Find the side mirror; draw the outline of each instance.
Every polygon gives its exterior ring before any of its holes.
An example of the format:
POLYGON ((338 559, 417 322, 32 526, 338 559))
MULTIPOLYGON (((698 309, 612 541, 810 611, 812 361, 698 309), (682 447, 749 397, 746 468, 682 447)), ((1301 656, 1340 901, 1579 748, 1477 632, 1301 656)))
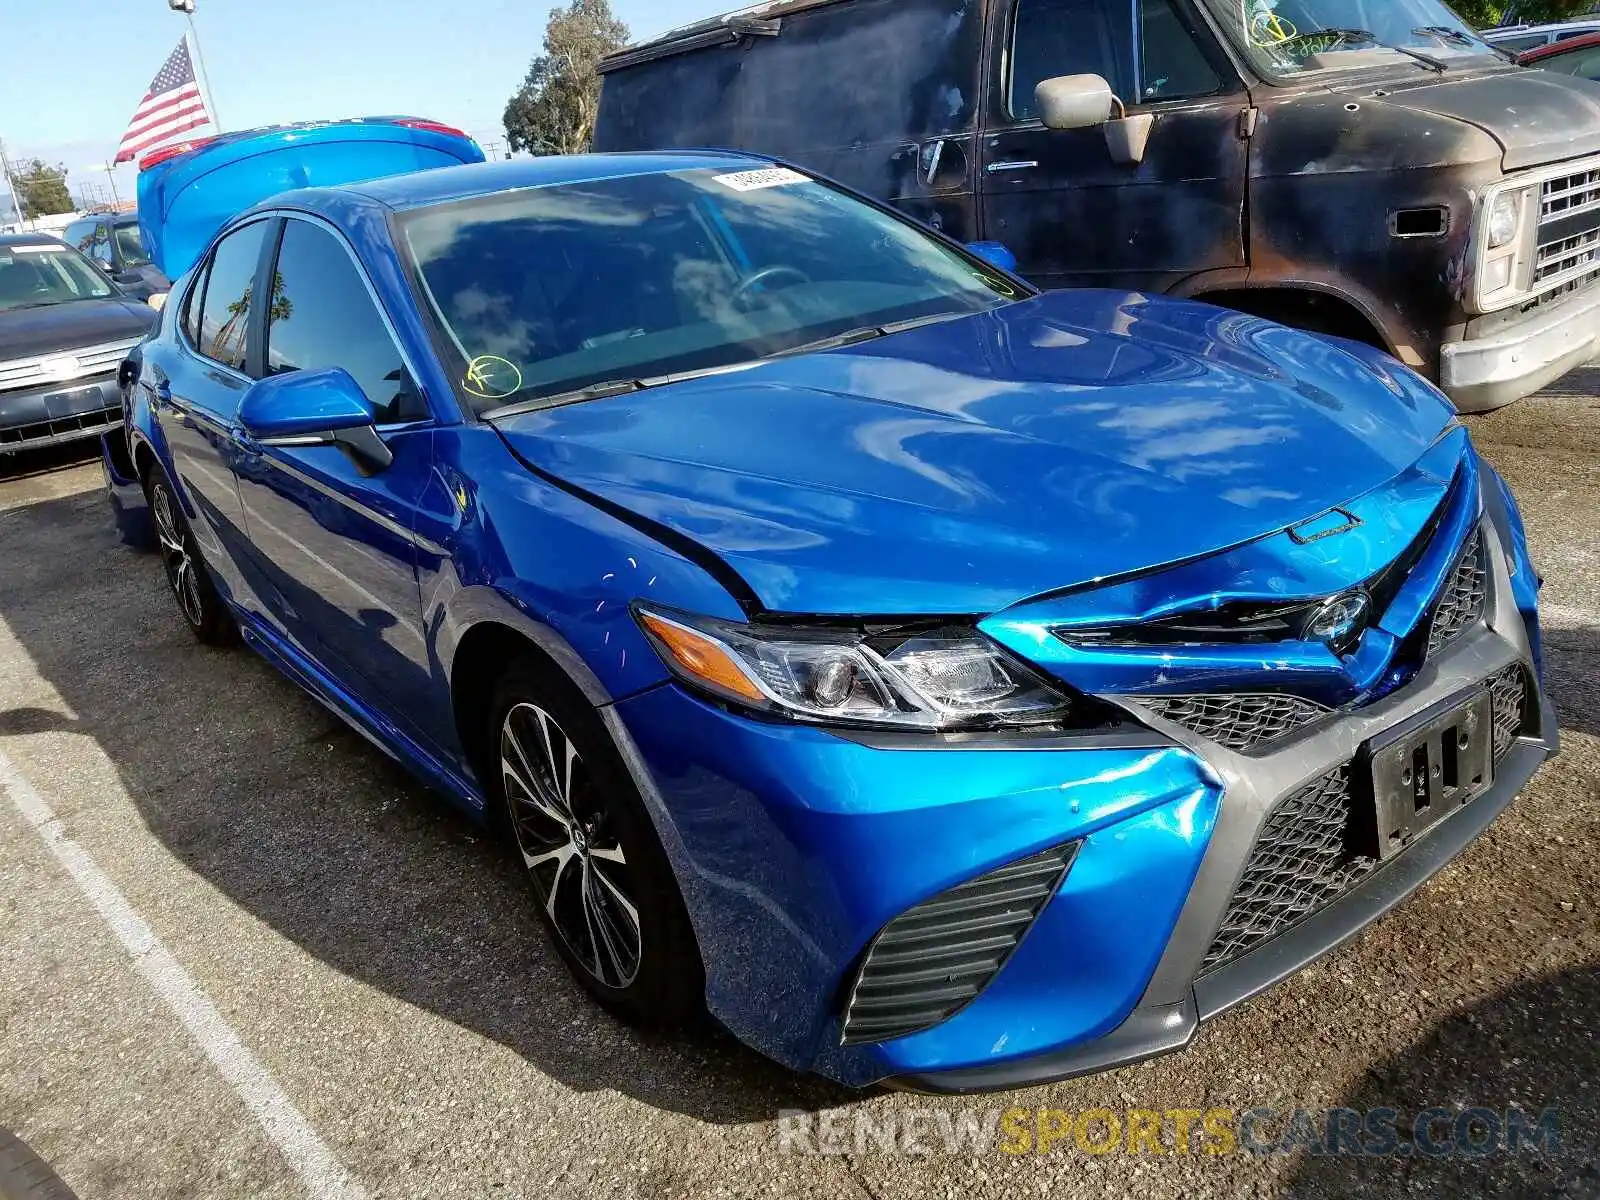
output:
POLYGON ((1014 253, 1002 243, 994 241, 968 243, 966 248, 972 253, 990 264, 1010 273, 1016 273, 1018 269, 1018 261, 1014 253))
POLYGON ((1096 127, 1106 123, 1118 102, 1108 82, 1100 75, 1082 74, 1045 79, 1038 84, 1035 93, 1036 110, 1047 129, 1064 130, 1096 127))
POLYGON ((244 396, 238 417, 246 433, 263 446, 296 447, 331 445, 343 450, 365 473, 374 473, 390 466, 394 456, 375 430, 373 409, 356 382, 345 369, 336 367, 310 371, 298 371, 269 376, 255 383, 244 396))
POLYGON ((1115 162, 1125 165, 1137 165, 1143 161, 1155 118, 1153 113, 1141 113, 1130 116, 1105 79, 1097 75, 1073 75, 1043 80, 1035 90, 1036 107, 1045 126, 1056 131, 1097 127, 1103 128, 1109 154, 1115 162), (1113 108, 1120 115, 1112 120, 1113 108))

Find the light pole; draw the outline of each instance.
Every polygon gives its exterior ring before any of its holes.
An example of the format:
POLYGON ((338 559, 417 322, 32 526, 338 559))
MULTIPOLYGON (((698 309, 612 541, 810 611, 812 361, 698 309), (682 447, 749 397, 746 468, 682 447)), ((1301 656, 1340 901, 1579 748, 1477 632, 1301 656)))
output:
POLYGON ((169 8, 184 15, 187 23, 189 35, 194 48, 195 62, 210 111, 213 124, 220 134, 222 126, 207 72, 194 19, 196 0, 168 0, 169 8))

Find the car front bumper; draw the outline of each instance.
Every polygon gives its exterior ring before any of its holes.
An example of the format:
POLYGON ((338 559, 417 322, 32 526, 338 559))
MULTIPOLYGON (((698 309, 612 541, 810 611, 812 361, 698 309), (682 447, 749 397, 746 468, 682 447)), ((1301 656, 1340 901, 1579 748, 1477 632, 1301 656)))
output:
POLYGON ((100 435, 108 429, 120 425, 122 418, 121 400, 114 373, 100 377, 0 392, 0 456, 100 435))
POLYGON ((1201 1022, 1255 995, 1341 943, 1401 901, 1488 826, 1557 748, 1557 723, 1540 687, 1534 576, 1515 514, 1496 483, 1487 495, 1488 595, 1480 623, 1429 660, 1406 686, 1246 757, 1155 718, 1149 737, 950 745, 935 749, 852 737, 730 713, 668 684, 636 695, 605 710, 663 835, 702 947, 710 1009, 734 1034, 777 1060, 858 1086, 884 1080, 919 1091, 972 1092, 1034 1084, 1133 1062, 1185 1046, 1201 1022), (1309 783, 1344 770, 1350 783, 1343 802, 1353 821, 1361 813, 1360 766, 1373 742, 1455 705, 1509 670, 1525 683, 1518 734, 1499 757, 1490 786, 1398 852, 1268 937, 1221 957, 1214 949, 1270 819, 1309 783), (1063 880, 982 992, 937 1025, 885 1041, 850 1042, 843 1019, 856 977, 881 929, 910 909, 1000 868, 1070 842, 1077 852, 1063 880))
POLYGON ((1500 314, 1471 323, 1464 340, 1446 344, 1441 351, 1440 386, 1461 411, 1470 413, 1493 410, 1529 395, 1553 383, 1600 352, 1600 284, 1525 315, 1500 314))

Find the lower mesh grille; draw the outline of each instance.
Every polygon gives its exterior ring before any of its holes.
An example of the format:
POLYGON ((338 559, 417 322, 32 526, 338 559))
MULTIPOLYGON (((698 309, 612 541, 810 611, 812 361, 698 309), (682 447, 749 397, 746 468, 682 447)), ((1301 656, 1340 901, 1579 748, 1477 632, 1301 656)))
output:
POLYGON ((1264 822, 1229 908, 1201 966, 1202 973, 1242 955, 1333 901, 1376 866, 1376 859, 1352 854, 1348 849, 1351 799, 1350 768, 1345 765, 1302 787, 1281 801, 1264 822))
POLYGON ((1526 672, 1522 666, 1516 665, 1504 669, 1489 680, 1493 712, 1494 757, 1497 763, 1509 751, 1516 740, 1522 733, 1526 718, 1527 684, 1526 672))
POLYGON ((1465 632, 1483 616, 1488 584, 1482 533, 1480 528, 1469 537, 1435 608, 1429 633, 1427 654, 1430 658, 1465 632))
POLYGON ((1062 881, 1078 850, 1076 841, 1004 867, 945 892, 909 910, 884 927, 869 948, 857 975, 843 1019, 841 1041, 845 1044, 885 1041, 928 1029, 948 1019, 983 991, 1006 961, 1062 881))
POLYGON ((1131 698, 1157 715, 1233 750, 1248 750, 1275 740, 1328 714, 1328 708, 1304 698, 1282 694, 1214 694, 1175 696, 1140 696, 1131 698))

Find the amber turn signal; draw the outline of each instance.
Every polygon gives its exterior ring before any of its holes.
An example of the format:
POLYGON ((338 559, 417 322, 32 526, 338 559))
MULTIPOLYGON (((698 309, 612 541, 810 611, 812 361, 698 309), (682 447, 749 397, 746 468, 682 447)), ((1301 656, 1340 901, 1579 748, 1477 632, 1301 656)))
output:
POLYGON ((768 698, 749 678, 727 651, 711 638, 650 612, 640 612, 640 620, 661 646, 685 673, 713 688, 756 704, 764 704, 768 698))

